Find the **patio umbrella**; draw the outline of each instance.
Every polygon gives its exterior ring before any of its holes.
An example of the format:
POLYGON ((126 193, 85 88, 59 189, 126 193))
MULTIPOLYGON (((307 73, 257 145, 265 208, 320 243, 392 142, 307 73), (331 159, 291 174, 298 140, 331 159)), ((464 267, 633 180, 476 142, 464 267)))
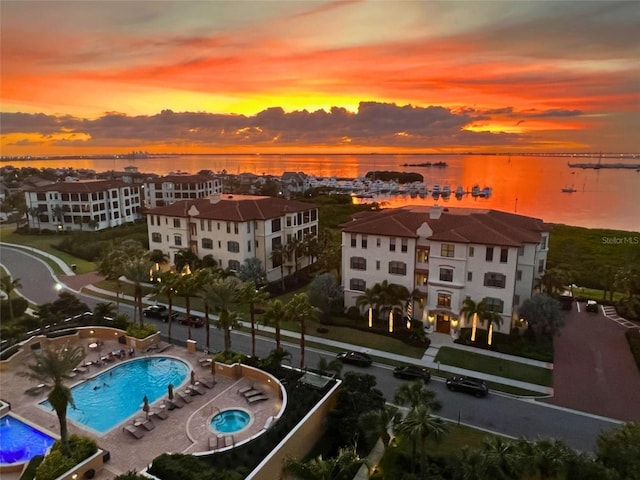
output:
POLYGON ((194 385, 196 382, 195 373, 192 369, 190 376, 190 381, 191 385, 194 385))
POLYGON ((174 388, 172 384, 170 383, 168 386, 168 398, 169 400, 173 400, 174 398, 174 388))
POLYGON ((148 398, 146 395, 143 398, 143 405, 142 409, 145 413, 146 419, 148 419, 149 415, 150 408, 148 398))

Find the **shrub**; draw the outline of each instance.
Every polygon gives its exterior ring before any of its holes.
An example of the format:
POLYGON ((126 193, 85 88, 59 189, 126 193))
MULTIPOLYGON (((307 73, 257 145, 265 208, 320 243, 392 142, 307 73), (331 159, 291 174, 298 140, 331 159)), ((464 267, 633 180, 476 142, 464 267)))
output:
POLYGON ((246 355, 237 352, 229 351, 223 351, 216 354, 214 358, 215 361, 218 362, 230 365, 230 364, 239 363, 243 362, 246 357, 246 355))
POLYGON ((134 471, 130 471, 128 472, 114 477, 114 480, 148 480, 148 477, 141 475, 138 474, 134 471))
POLYGON ((97 452, 97 445, 94 439, 72 434, 69 438, 71 452, 71 456, 67 457, 62 453, 60 440, 56 441, 52 447, 50 452, 36 470, 36 478, 39 480, 53 480, 76 465, 97 452))
POLYGON ((630 349, 633 356, 639 369, 640 369, 640 329, 633 329, 625 331, 625 335, 629 344, 630 349))
MULTIPOLYGON (((11 305, 13 310, 13 314, 14 318, 19 317, 24 314, 28 306, 28 301, 22 297, 12 297, 11 300, 11 305)), ((4 300, 0 302, 0 317, 5 320, 9 319, 9 300, 4 300)))
POLYGON ((157 332, 157 327, 151 324, 146 324, 140 325, 136 323, 130 323, 127 327, 126 331, 129 336, 139 339, 143 339, 157 332))
POLYGON ((362 316, 359 309, 354 306, 350 306, 352 307, 349 307, 346 313, 347 318, 351 319, 349 320, 357 321, 362 319, 362 316))

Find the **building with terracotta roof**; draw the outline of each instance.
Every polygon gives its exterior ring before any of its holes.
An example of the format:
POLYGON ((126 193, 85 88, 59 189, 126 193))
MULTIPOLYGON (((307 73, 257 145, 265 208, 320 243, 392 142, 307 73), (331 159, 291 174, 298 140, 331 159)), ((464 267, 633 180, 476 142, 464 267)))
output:
POLYGON ((494 210, 413 206, 406 207, 358 214, 342 227, 342 275, 346 308, 355 305, 357 299, 366 289, 384 281, 404 286, 411 292, 420 292, 420 301, 410 302, 413 318, 419 318, 429 327, 441 332, 456 335, 460 326, 471 326, 459 313, 467 296, 476 302, 484 299, 492 309, 502 315, 503 321, 499 331, 510 332, 516 309, 535 291, 545 270, 548 247, 549 228, 542 220, 494 210))
POLYGON ((311 258, 300 252, 298 257, 285 258, 282 264, 271 255, 274 249, 294 244, 293 238, 302 241, 308 235, 316 236, 318 232, 318 211, 316 206, 309 203, 264 196, 214 194, 208 198, 178 201, 170 205, 155 208, 147 211, 147 220, 150 249, 158 249, 168 255, 172 263, 175 259, 175 253, 182 249, 189 248, 201 258, 210 254, 221 267, 236 271, 249 258, 258 258, 264 267, 269 282, 281 279, 282 275, 289 275, 311 263, 311 258))
POLYGON ((169 205, 180 200, 201 198, 208 197, 216 193, 222 193, 222 187, 219 178, 200 174, 174 173, 169 175, 152 179, 145 182, 144 187, 145 198, 144 200, 146 208, 154 208, 169 205))
POLYGON ((56 230, 79 230, 86 229, 99 230, 129 223, 141 218, 140 210, 141 206, 140 187, 115 180, 91 180, 87 181, 59 182, 41 186, 25 187, 25 196, 27 208, 38 209, 38 215, 29 215, 29 228, 56 230))

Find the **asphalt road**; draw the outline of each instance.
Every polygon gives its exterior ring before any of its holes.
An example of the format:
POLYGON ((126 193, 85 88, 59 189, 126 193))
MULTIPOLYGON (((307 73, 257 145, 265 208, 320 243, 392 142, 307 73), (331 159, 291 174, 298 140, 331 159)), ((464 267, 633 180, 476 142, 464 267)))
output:
MULTIPOLYGON (((531 400, 525 400, 492 392, 487 398, 480 399, 460 393, 448 392, 443 381, 433 378, 428 386, 437 393, 444 406, 439 415, 448 419, 514 437, 523 437, 528 439, 545 438, 555 438, 580 451, 592 451, 601 432, 618 426, 620 422, 531 400)), ((21 251, 8 248, 0 248, 0 262, 14 278, 20 278, 23 288, 19 290, 25 297, 38 304, 52 301, 58 296, 57 279, 43 262, 21 251)), ((368 368, 345 366, 344 371, 355 371, 375 375, 380 389, 388 400, 392 400, 395 392, 404 381, 394 378, 390 367, 378 363, 368 368)), ((232 346, 234 350, 250 354, 251 340, 249 333, 234 331, 232 335, 232 346)), ((306 365, 311 367, 316 366, 321 356, 330 359, 336 354, 306 347, 306 365)), ((258 337, 256 343, 256 354, 261 357, 266 356, 275 347, 272 339, 258 337)), ((213 351, 223 350, 222 333, 214 328, 210 328, 210 346, 213 351)), ((292 353, 291 365, 299 366, 299 344, 283 342, 283 347, 292 353)), ((172 338, 183 340, 187 339, 188 327, 177 324, 172 324, 172 338)), ((201 349, 205 344, 205 328, 192 328, 192 337, 201 349)), ((102 300, 82 294, 80 298, 91 307, 102 300)), ((132 307, 120 304, 120 313, 132 314, 132 307)), ((153 320, 164 335, 167 330, 167 324, 153 320)))

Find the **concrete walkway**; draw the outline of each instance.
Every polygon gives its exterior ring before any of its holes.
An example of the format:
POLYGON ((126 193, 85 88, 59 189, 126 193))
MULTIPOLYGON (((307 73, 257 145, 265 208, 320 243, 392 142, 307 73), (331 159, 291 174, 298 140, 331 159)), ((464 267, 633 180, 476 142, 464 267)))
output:
MULTIPOLYGON (((553 364, 538 361, 516 356, 508 355, 458 344, 454 343, 450 335, 433 332, 429 336, 431 343, 421 359, 396 354, 380 350, 364 348, 360 346, 309 335, 304 336, 308 342, 328 345, 341 350, 353 350, 363 352, 375 357, 387 359, 406 364, 412 364, 430 368, 442 374, 459 375, 467 375, 482 379, 489 382, 511 386, 549 396, 554 394, 552 388, 474 371, 441 364, 434 360, 440 348, 445 346, 484 355, 543 368, 553 369, 553 364)), ((89 282, 98 278, 95 274, 79 275, 72 282, 68 277, 76 275, 62 260, 48 253, 29 247, 11 244, 2 243, 2 246, 17 248, 49 259, 55 262, 66 273, 59 279, 64 282, 68 289, 77 292, 83 289, 108 297, 114 298, 114 292, 97 287, 89 282)), ((297 332, 281 330, 281 335, 298 339, 301 335, 297 332)), ((148 304, 156 304, 151 295, 147 295, 143 301, 148 304)), ((258 332, 263 331, 273 333, 275 329, 268 327, 260 326, 258 332)), ((123 295, 119 299, 134 302, 133 296, 123 295)), ((184 313, 186 309, 179 307, 174 307, 175 311, 184 313)), ((249 327, 249 323, 241 322, 243 326, 249 327)), ((202 312, 191 311, 193 313, 203 315, 202 312)))

